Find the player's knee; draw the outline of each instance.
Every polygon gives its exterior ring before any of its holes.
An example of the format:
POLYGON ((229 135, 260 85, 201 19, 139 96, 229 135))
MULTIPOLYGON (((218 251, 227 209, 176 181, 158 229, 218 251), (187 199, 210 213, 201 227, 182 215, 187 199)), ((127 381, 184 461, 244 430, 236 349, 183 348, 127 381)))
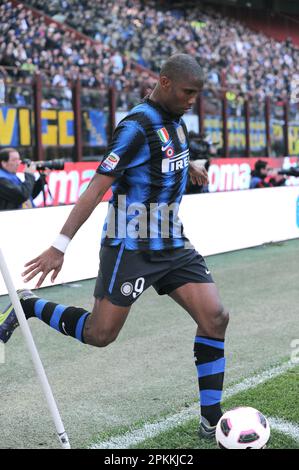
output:
POLYGON ((224 328, 225 331, 227 327, 229 322, 229 311, 224 308, 222 308, 219 317, 219 319, 221 327, 224 328))
POLYGON ((214 311, 214 314, 210 316, 210 319, 209 324, 207 327, 209 331, 207 332, 208 336, 223 336, 226 330, 229 320, 229 313, 224 307, 220 306, 219 307, 218 309, 214 311))

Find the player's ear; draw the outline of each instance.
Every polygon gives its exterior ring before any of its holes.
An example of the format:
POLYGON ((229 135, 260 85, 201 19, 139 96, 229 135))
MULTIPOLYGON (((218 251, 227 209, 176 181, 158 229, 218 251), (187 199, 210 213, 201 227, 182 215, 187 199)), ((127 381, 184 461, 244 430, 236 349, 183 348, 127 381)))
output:
POLYGON ((163 75, 164 76, 160 76, 160 84, 163 90, 167 91, 169 90, 171 85, 171 81, 168 77, 163 75))

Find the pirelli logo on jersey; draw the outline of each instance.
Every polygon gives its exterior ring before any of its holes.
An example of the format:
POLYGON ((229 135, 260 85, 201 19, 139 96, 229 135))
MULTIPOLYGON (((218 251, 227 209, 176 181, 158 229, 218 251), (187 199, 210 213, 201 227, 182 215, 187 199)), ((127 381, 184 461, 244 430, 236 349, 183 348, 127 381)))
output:
POLYGON ((162 161, 162 173, 174 172, 180 170, 182 170, 188 166, 189 160, 189 149, 188 149, 170 158, 163 158, 162 161))

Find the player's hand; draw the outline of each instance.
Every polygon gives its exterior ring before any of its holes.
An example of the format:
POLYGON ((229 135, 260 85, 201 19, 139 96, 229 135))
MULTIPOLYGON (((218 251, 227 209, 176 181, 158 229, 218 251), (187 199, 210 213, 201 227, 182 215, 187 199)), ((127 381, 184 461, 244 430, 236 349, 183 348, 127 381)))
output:
POLYGON ((208 173, 206 169, 204 167, 201 162, 194 161, 190 161, 189 164, 189 173, 192 184, 196 185, 207 185, 209 181, 208 178, 208 173))
POLYGON ((52 284, 55 280, 62 267, 64 259, 64 253, 55 248, 51 246, 50 248, 45 251, 40 255, 25 264, 26 270, 21 274, 25 278, 23 282, 28 282, 40 273, 42 273, 35 287, 39 288, 48 274, 53 271, 51 278, 52 284))

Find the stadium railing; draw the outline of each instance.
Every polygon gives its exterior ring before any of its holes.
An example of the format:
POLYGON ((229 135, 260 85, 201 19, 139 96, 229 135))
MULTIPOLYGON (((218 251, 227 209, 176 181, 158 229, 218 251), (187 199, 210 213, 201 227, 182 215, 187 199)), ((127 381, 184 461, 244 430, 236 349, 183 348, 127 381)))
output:
MULTIPOLYGON (((117 91, 115 87, 102 85, 97 88, 88 88, 82 87, 79 80, 75 80, 67 87, 48 86, 49 80, 44 80, 39 73, 21 82, 6 80, 5 103, 0 105, 0 146, 12 146, 22 149, 26 149, 29 157, 36 160, 41 160, 64 157, 76 161, 83 161, 86 155, 97 156, 103 153, 111 137, 116 124, 129 110, 120 99, 122 91, 117 91)), ((217 147, 216 157, 278 156, 299 155, 299 102, 291 103, 286 100, 267 97, 262 99, 257 95, 247 95, 238 93, 230 89, 204 89, 199 96, 193 111, 185 116, 188 128, 194 130, 200 134, 208 134, 217 147)), ((131 104, 133 106, 142 96, 141 91, 139 97, 135 96, 131 104)))

